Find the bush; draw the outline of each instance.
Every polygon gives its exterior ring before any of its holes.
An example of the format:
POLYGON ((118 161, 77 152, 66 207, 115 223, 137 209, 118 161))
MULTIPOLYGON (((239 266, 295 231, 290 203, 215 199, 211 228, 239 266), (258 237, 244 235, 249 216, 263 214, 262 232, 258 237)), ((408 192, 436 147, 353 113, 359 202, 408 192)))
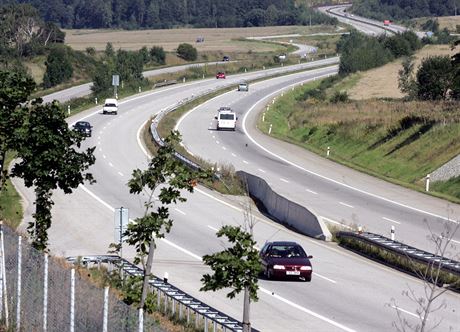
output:
POLYGON ((68 80, 72 77, 73 72, 73 68, 68 54, 67 48, 63 47, 55 47, 51 49, 50 53, 47 58, 46 63, 46 71, 44 75, 43 82, 45 88, 49 88, 57 85, 68 80))
POLYGON ((165 64, 165 60, 166 56, 164 49, 161 47, 155 46, 150 49, 150 59, 155 62, 159 64, 165 64))
POLYGON ((195 61, 197 58, 197 50, 191 45, 187 43, 183 43, 179 45, 177 49, 177 55, 187 61, 195 61))
POLYGON ((336 91, 333 95, 330 100, 330 102, 335 104, 339 103, 343 103, 348 102, 349 98, 349 97, 346 91, 340 92, 342 91, 336 91))

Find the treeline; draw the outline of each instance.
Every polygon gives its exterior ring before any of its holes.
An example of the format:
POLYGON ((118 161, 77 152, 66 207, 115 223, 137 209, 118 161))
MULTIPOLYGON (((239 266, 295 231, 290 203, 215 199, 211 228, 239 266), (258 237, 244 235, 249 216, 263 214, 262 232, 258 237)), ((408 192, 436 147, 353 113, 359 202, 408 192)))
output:
POLYGON ((0 5, 15 3, 28 3, 38 9, 44 21, 54 23, 63 28, 117 28, 130 29, 153 28, 193 27, 239 27, 285 25, 327 24, 337 24, 336 19, 329 17, 293 0, 200 0, 56 0, 52 1, 34 0, 0 0, 0 5))
POLYGON ((362 71, 381 66, 397 58, 404 56, 409 56, 422 47, 422 43, 414 33, 410 31, 390 36, 382 36, 377 38, 364 35, 356 31, 352 31, 349 35, 343 35, 337 45, 337 52, 341 54, 339 70, 340 74, 348 74, 358 71, 362 71))
POLYGON ((354 0, 353 2, 352 11, 359 15, 380 20, 387 19, 399 20, 410 19, 419 17, 442 16, 454 16, 456 13, 456 8, 460 7, 460 1, 456 0, 354 0))

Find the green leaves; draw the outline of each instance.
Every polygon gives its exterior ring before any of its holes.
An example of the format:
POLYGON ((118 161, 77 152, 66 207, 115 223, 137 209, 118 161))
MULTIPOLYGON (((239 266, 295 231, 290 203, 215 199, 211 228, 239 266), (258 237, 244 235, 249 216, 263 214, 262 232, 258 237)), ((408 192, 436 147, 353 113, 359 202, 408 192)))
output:
POLYGON ((204 263, 210 267, 214 273, 213 275, 205 274, 201 280, 204 285, 200 290, 205 291, 215 291, 224 288, 233 288, 226 296, 233 299, 239 293, 246 288, 249 290, 250 298, 255 301, 259 300, 257 296, 258 286, 258 276, 262 269, 259 257, 258 252, 254 247, 256 243, 253 239, 251 234, 238 227, 226 225, 221 228, 217 233, 218 237, 225 236, 233 246, 223 251, 210 255, 205 255, 203 258, 204 263))
POLYGON ((163 238, 170 230, 174 221, 169 218, 169 210, 168 205, 174 203, 187 201, 181 194, 181 190, 186 190, 193 193, 192 179, 206 178, 210 176, 207 172, 193 172, 188 168, 174 156, 175 151, 175 147, 180 141, 180 133, 174 130, 164 141, 164 146, 160 147, 150 163, 148 169, 144 170, 137 169, 133 171, 132 176, 128 183, 130 193, 135 194, 145 193, 149 199, 144 203, 145 207, 145 212, 144 216, 135 220, 135 223, 129 225, 125 234, 127 238, 126 242, 135 246, 139 257, 145 256, 149 251, 149 243, 157 238, 163 238), (150 209, 154 208, 155 204, 153 197, 154 191, 160 187, 158 197, 160 204, 152 213, 150 209))
POLYGON ((40 250, 47 249, 47 231, 51 224, 52 190, 59 188, 68 194, 85 181, 94 182, 92 174, 84 172, 96 161, 93 153, 95 148, 89 148, 82 152, 76 150, 83 138, 71 130, 65 120, 65 115, 59 103, 43 104, 39 100, 32 103, 28 110, 28 115, 22 127, 17 131, 15 145, 19 162, 15 164, 11 172, 13 176, 21 177, 27 187, 34 186, 36 195, 36 211, 34 215, 35 221, 29 225, 29 232, 32 237, 34 247, 40 250))

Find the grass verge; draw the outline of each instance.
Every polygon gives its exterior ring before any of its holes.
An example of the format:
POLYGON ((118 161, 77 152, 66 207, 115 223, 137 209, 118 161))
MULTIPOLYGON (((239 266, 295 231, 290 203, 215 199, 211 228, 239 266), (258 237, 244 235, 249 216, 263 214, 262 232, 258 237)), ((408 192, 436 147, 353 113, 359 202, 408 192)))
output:
MULTIPOLYGON (((0 220, 2 220, 9 226, 14 229, 18 227, 22 220, 23 216, 23 211, 21 203, 21 197, 14 187, 10 179, 5 182, 5 185, 3 189, 0 193, 0 220)), ((5 166, 7 166, 10 164, 14 157, 10 152, 6 157, 5 166)))
MULTIPOLYGON (((278 98, 276 102, 265 114, 265 123, 259 119, 258 126, 266 134, 272 124, 271 136, 300 146, 323 156, 330 147, 330 159, 360 171, 421 192, 425 190, 425 176, 456 156, 460 150, 460 117, 457 111, 458 103, 452 102, 407 102, 391 100, 377 100, 333 102, 338 90, 349 83, 338 78, 334 78, 308 84, 278 98)), ((429 194, 460 203, 459 178, 432 187, 429 194)))

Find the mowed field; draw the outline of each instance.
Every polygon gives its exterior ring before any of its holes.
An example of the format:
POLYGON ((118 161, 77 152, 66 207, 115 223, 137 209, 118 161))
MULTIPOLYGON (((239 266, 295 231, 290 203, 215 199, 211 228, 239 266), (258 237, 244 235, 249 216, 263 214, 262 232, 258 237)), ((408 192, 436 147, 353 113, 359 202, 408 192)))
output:
POLYGON ((199 52, 213 52, 217 51, 226 52, 266 52, 276 50, 277 46, 269 43, 243 40, 247 37, 273 36, 297 34, 303 35, 315 33, 324 30, 331 30, 331 27, 284 26, 276 26, 274 27, 232 28, 210 29, 179 29, 157 30, 137 30, 133 31, 119 30, 93 30, 89 29, 79 30, 64 30, 66 33, 66 44, 76 50, 80 50, 84 51, 87 47, 93 47, 98 51, 104 50, 108 42, 112 43, 115 49, 136 50, 145 46, 149 48, 153 46, 161 46, 167 51, 174 51, 180 43, 189 43, 196 47, 199 52), (196 43, 197 37, 204 37, 204 42, 196 43))
MULTIPOLYGON (((403 94, 399 91, 398 84, 398 73, 402 66, 402 60, 399 59, 384 66, 364 72, 359 73, 360 78, 357 83, 348 92, 349 96, 353 99, 359 100, 373 98, 402 98, 403 94)), ((456 51, 451 50, 450 45, 427 45, 416 53, 416 57, 415 68, 417 68, 423 58, 436 55, 453 55, 456 51)))

